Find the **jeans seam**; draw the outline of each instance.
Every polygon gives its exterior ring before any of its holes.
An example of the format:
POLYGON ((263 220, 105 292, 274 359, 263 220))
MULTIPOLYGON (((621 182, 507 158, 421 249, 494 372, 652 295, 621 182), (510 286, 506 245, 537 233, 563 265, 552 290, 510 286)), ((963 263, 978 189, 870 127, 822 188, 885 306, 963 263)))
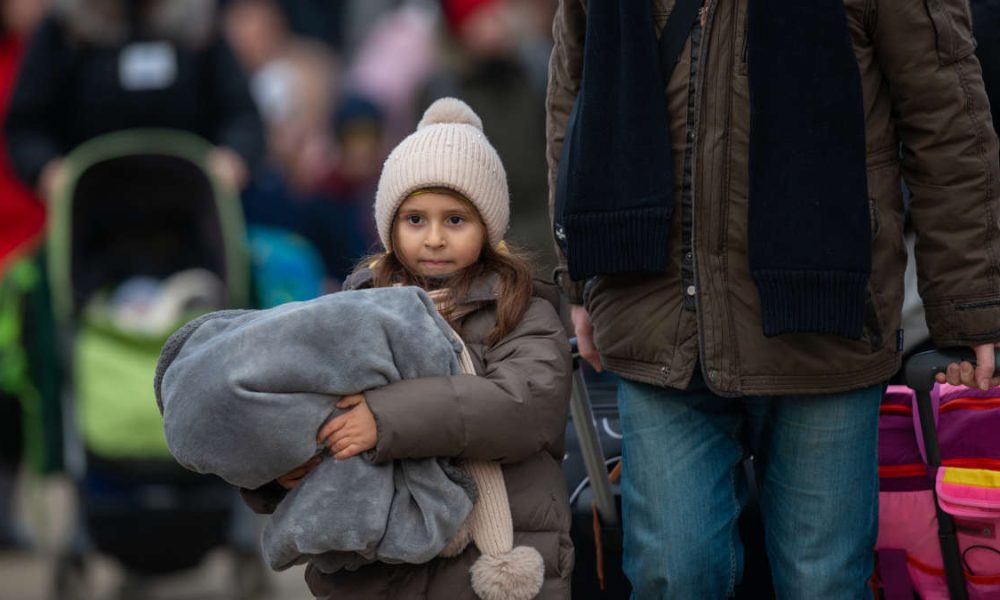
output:
POLYGON ((729 564, 730 570, 726 593, 727 597, 731 597, 735 594, 736 574, 737 567, 736 562, 736 548, 732 541, 737 532, 733 531, 738 527, 739 513, 739 502, 736 489, 736 469, 730 469, 730 484, 731 498, 733 502, 734 512, 734 517, 730 523, 730 529, 728 538, 729 554, 729 564))
MULTIPOLYGON (((738 523, 741 512, 737 489, 738 466, 730 469, 730 491, 734 515, 730 522, 728 539, 729 553, 729 578, 726 593, 727 597, 733 597, 735 593, 737 569, 736 547, 732 540, 738 533, 738 523)), ((741 464, 742 458, 746 451, 740 437, 743 426, 743 417, 736 420, 733 437, 740 449, 740 461, 737 465, 741 464)))

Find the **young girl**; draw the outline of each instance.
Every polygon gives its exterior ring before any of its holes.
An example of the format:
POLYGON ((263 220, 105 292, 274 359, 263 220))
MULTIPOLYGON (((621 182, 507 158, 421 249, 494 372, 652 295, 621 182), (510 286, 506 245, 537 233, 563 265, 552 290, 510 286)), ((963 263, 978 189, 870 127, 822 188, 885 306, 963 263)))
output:
MULTIPOLYGON (((514 545, 536 548, 544 560, 544 580, 537 599, 568 599, 573 550, 569 537, 569 506, 560 466, 571 371, 566 335, 553 304, 533 284, 529 263, 501 244, 509 213, 506 175, 498 156, 483 134, 481 120, 464 102, 445 98, 429 107, 417 129, 394 150, 384 164, 375 203, 376 224, 386 253, 366 259, 347 282, 348 289, 414 284, 440 295, 441 312, 465 341, 477 374, 406 380, 341 398, 338 407, 351 409, 322 427, 317 438, 338 461, 367 451, 376 464, 397 459, 435 457, 496 461, 501 464, 514 530, 514 545)), ((326 574, 309 564, 305 576, 312 592, 319 598, 376 598, 476 600, 468 573, 480 554, 473 543, 457 556, 415 565, 378 563, 355 570, 326 574)), ((290 489, 318 463, 316 459, 279 479, 278 485, 243 493, 250 504, 263 513, 274 509, 276 490, 290 489)))

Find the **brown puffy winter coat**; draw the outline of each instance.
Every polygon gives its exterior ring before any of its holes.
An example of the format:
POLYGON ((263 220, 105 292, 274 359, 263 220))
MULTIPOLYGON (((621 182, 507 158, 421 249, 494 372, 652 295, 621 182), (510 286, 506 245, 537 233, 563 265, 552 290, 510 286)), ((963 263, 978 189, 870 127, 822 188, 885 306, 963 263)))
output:
MULTIPOLYGON (((514 545, 531 545, 541 553, 545 564, 545 579, 538 600, 569 600, 574 553, 569 536, 570 516, 567 493, 560 465, 564 452, 564 435, 571 381, 571 365, 566 332, 556 310, 558 293, 539 285, 524 318, 510 334, 492 346, 485 341, 495 325, 495 296, 491 279, 476 284, 455 313, 462 314, 457 327, 472 356, 478 376, 456 376, 406 380, 365 392, 366 401, 376 419, 378 435, 374 461, 442 456, 500 461, 509 498, 514 529, 514 545)), ((306 581, 316 598, 335 600, 478 600, 471 587, 469 569, 479 555, 472 544, 460 556, 419 565, 389 565, 377 563, 352 572, 325 574, 307 565, 306 581)), ((243 492, 248 502, 257 512, 271 512, 280 495, 272 495, 266 490, 243 492)), ((352 289, 370 286, 370 274, 363 272, 347 280, 352 289)))
MULTIPOLYGON (((931 333, 939 347, 1000 341, 1000 165, 997 142, 974 48, 967 0, 844 0, 863 85, 873 258, 865 332, 860 341, 813 333, 763 337, 758 292, 750 276, 747 254, 749 104, 745 41, 747 0, 709 0, 696 70, 691 71, 690 40, 665 90, 674 149, 675 198, 680 199, 685 150, 691 144, 694 287, 682 284, 682 209, 675 210, 669 244, 669 265, 663 275, 622 275, 599 277, 588 283, 583 299, 595 326, 595 342, 606 366, 625 377, 657 385, 685 387, 698 362, 710 387, 722 396, 836 392, 883 382, 899 369, 898 334, 905 262, 901 174, 912 192, 911 217, 918 236, 916 252, 921 292, 931 333), (695 296, 696 310, 684 309, 684 294, 695 296)), ((585 27, 584 0, 561 0, 556 18, 547 103, 550 181, 553 189, 566 122, 579 85, 585 27)), ((662 29, 675 0, 652 0, 658 28, 662 29)))

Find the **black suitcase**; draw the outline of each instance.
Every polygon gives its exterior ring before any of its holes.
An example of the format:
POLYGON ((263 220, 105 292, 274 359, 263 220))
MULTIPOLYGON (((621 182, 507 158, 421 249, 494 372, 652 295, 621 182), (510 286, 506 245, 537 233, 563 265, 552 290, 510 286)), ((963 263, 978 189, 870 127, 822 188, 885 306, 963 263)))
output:
MULTIPOLYGON (((621 460, 621 432, 617 403, 617 379, 609 374, 597 374, 575 356, 570 420, 566 435, 566 456, 562 467, 569 489, 572 514, 571 536, 575 546, 576 563, 572 578, 572 597, 576 600, 623 600, 629 598, 631 589, 622 568, 621 494, 616 481, 610 481, 608 475, 621 460)), ((774 597, 756 491, 753 481, 753 467, 749 460, 744 464, 750 484, 750 499, 740 518, 739 527, 744 546, 744 576, 736 590, 736 598, 763 600, 774 597)))

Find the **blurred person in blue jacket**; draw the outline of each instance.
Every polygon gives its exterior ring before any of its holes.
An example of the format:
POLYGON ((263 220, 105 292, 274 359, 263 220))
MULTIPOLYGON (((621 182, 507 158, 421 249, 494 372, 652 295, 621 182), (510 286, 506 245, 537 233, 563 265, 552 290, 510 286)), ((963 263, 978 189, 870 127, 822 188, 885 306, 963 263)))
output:
POLYGON ((208 164, 215 175, 236 189, 246 185, 250 169, 262 154, 264 145, 262 127, 243 72, 217 28, 214 0, 54 0, 52 10, 30 41, 12 99, 5 129, 12 163, 19 176, 48 198, 62 173, 62 156, 79 144, 103 133, 138 127, 170 128, 196 133, 216 145, 208 164))

